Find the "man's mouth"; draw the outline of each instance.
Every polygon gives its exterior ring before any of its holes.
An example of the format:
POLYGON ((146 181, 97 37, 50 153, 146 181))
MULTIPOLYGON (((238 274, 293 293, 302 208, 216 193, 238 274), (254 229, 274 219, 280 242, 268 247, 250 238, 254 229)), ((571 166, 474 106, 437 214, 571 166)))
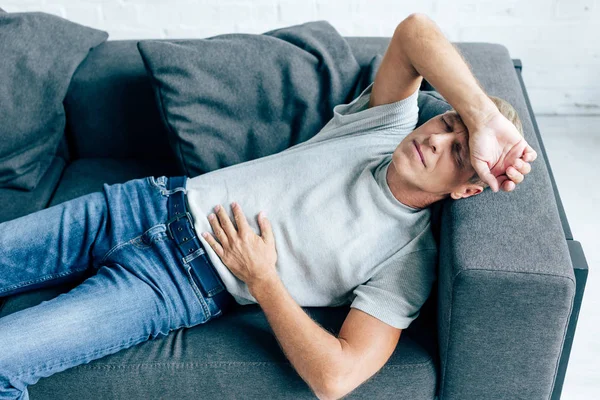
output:
POLYGON ((423 155, 420 149, 420 147, 417 142, 413 140, 413 143, 417 152, 418 152, 420 158, 424 166, 426 167, 426 166, 423 155))

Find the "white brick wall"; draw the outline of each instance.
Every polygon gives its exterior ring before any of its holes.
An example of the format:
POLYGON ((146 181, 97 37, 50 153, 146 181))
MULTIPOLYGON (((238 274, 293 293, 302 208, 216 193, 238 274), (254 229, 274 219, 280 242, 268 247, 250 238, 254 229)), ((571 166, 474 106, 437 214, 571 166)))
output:
POLYGON ((571 114, 600 115, 600 0, 422 0, 418 1, 398 0, 125 0, 0 0, 0 7, 10 12, 25 11, 45 11, 79 23, 108 31, 110 35, 109 39, 180 38, 208 37, 224 33, 260 33, 281 27, 319 19, 327 20, 344 36, 391 36, 396 25, 411 12, 424 12, 433 18, 451 41, 486 41, 504 44, 513 58, 520 58, 524 64, 523 74, 535 112, 539 114, 571 114))

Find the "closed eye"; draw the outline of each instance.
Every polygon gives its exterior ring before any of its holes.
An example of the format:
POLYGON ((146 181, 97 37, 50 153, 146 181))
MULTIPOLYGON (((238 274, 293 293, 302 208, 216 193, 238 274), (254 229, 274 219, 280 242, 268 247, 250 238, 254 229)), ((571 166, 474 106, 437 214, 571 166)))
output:
MULTIPOLYGON (((464 163, 462 159, 462 155, 461 153, 462 149, 462 145, 458 142, 457 142, 453 144, 453 150, 454 154, 455 162, 459 169, 463 169, 464 167, 464 163)), ((445 130, 448 134, 449 133, 453 131, 453 127, 445 120, 444 116, 441 116, 441 119, 445 126, 445 130)))
POLYGON ((452 128, 446 121, 442 115, 441 119, 445 126, 445 131, 448 133, 452 132, 452 128))
POLYGON ((464 165, 461 158, 461 153, 462 147, 460 143, 455 143, 453 147, 454 147, 455 157, 456 162, 459 168, 462 169, 464 165))

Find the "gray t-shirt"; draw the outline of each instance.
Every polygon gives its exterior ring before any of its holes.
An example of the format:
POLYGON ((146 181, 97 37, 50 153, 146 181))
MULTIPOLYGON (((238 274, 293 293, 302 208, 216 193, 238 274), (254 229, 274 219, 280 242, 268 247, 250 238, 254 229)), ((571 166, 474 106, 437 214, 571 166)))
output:
MULTIPOLYGON (((408 98, 394 103, 368 108, 372 83, 351 103, 334 106, 334 116, 321 131, 310 139, 276 154, 231 166, 191 178, 187 183, 188 202, 197 232, 213 232, 207 218, 216 204, 221 204, 232 219, 230 204, 233 200, 240 204, 254 232, 260 234, 256 216, 263 209, 272 225, 278 258, 276 269, 286 288, 300 306, 335 306, 348 304, 369 314, 394 327, 404 329, 419 315, 419 310, 429 295, 435 276, 437 250, 430 223, 430 208, 418 209, 403 204, 393 196, 385 179, 394 149, 415 127, 418 119, 417 91, 408 98)), ((240 304, 256 303, 245 284, 231 273, 204 239, 198 236, 228 290, 240 304)))

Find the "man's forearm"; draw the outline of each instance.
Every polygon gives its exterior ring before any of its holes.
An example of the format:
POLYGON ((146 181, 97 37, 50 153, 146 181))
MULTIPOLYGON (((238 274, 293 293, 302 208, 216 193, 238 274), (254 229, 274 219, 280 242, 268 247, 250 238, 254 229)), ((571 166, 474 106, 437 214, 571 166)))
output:
POLYGON ((255 285, 249 288, 252 295, 257 300, 265 314, 285 354, 300 375, 315 392, 319 397, 329 397, 340 388, 339 380, 344 374, 341 368, 348 366, 343 361, 343 349, 341 341, 325 330, 312 320, 294 300, 284 286, 281 280, 277 278, 270 282, 255 285))
POLYGON ((427 80, 452 106, 458 113, 467 125, 474 126, 483 121, 498 110, 481 88, 462 57, 439 29, 436 23, 423 14, 414 14, 399 24, 394 35, 400 35, 401 39, 397 42, 401 45, 404 54, 417 72, 427 80))

